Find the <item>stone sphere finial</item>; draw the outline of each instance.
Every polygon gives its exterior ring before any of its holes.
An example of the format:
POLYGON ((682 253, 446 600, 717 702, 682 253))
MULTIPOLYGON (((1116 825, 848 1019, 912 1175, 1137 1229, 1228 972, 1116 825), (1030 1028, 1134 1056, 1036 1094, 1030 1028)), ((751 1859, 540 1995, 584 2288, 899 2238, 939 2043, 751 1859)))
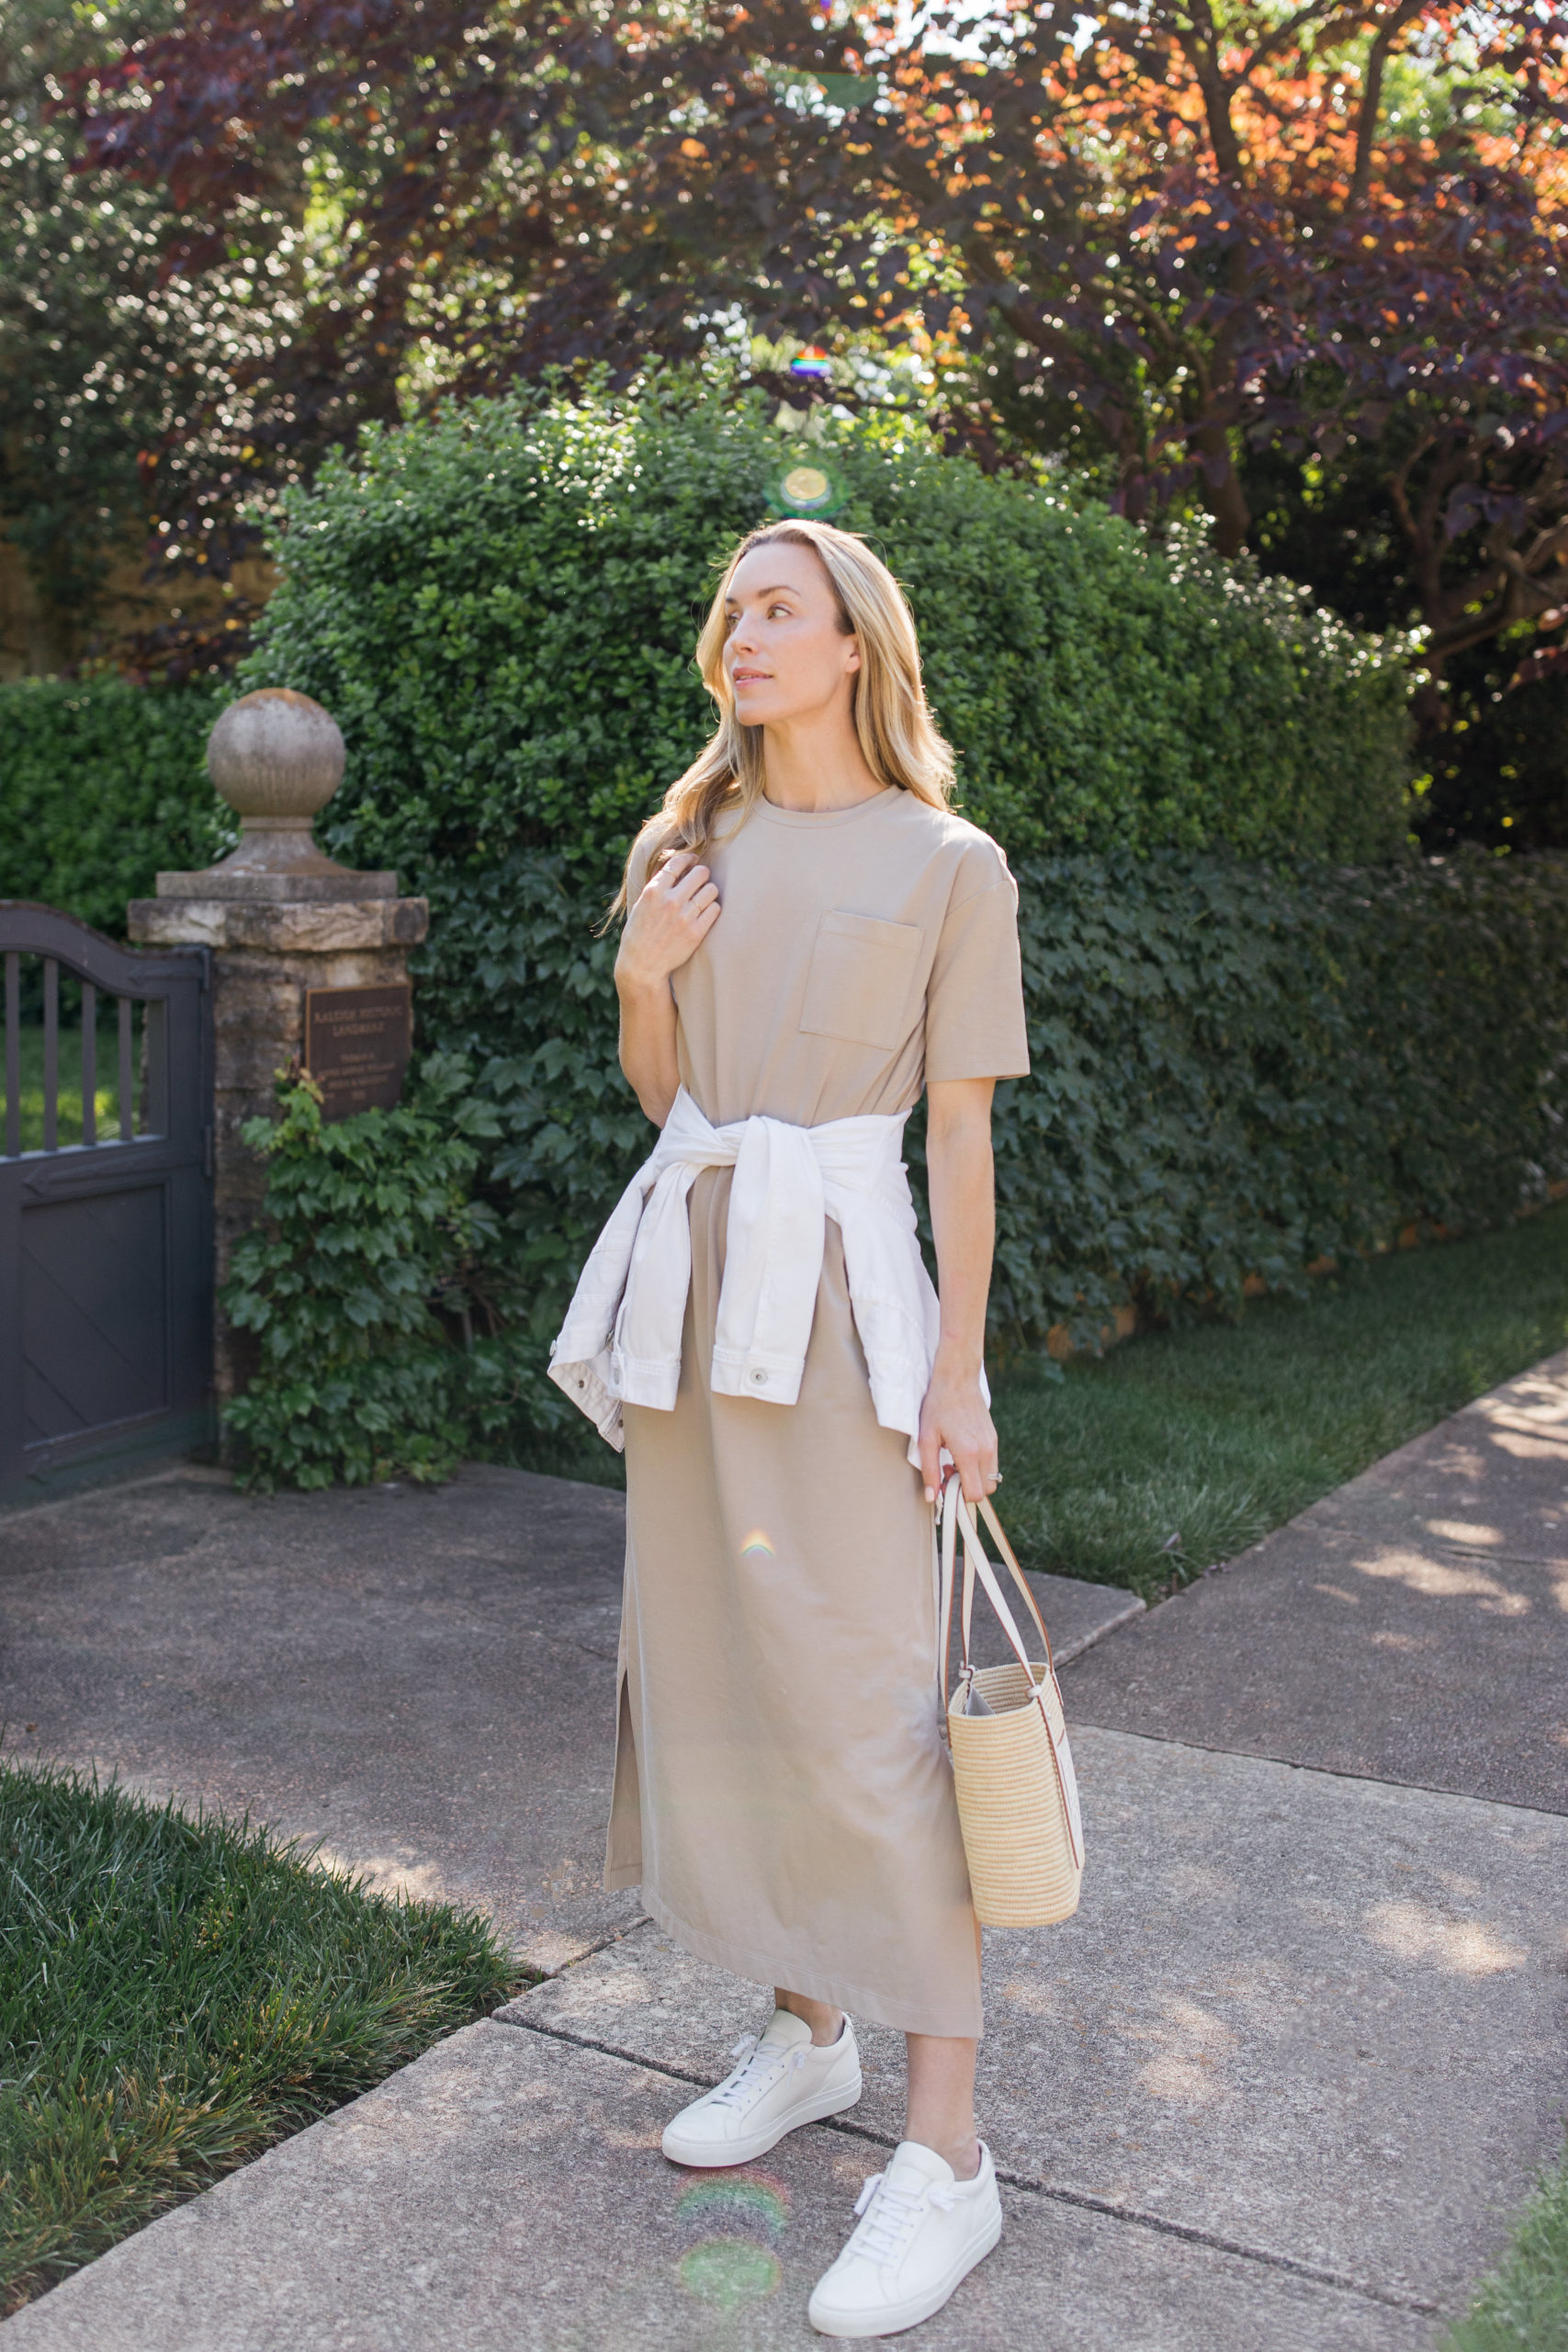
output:
POLYGON ((259 820, 305 826, 330 799, 343 778, 345 744, 333 716, 310 697, 288 688, 268 688, 251 693, 224 708, 212 730, 208 746, 208 771, 218 792, 244 821, 259 820))
POLYGON ((349 870, 327 856, 314 843, 311 820, 335 793, 344 771, 344 743, 335 719, 313 699, 292 689, 270 688, 251 693, 223 709, 209 738, 208 764, 214 787, 240 817, 240 844, 217 865, 198 873, 159 874, 158 897, 202 900, 355 901, 397 897, 396 875, 349 870))

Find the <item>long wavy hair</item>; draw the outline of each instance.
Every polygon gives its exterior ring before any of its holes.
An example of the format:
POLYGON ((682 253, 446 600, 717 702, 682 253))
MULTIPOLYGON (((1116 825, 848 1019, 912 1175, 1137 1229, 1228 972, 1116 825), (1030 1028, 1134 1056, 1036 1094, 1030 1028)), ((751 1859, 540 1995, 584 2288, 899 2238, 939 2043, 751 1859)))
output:
MULTIPOLYGON (((835 595, 840 630, 857 639, 861 667, 852 679, 852 713, 863 756, 880 785, 901 787, 932 807, 947 807, 953 785, 953 752, 936 727, 925 698, 917 634, 907 599, 890 571, 860 537, 824 522, 800 519, 764 525, 747 535, 726 560, 719 586, 698 639, 695 661, 719 714, 714 733, 694 763, 670 786, 656 819, 650 876, 676 851, 703 852, 723 817, 743 822, 763 793, 763 729, 739 722, 722 655, 729 631, 726 611, 737 566, 753 548, 777 542, 806 546, 817 553, 835 595)), ((628 908, 626 875, 610 919, 628 908)))

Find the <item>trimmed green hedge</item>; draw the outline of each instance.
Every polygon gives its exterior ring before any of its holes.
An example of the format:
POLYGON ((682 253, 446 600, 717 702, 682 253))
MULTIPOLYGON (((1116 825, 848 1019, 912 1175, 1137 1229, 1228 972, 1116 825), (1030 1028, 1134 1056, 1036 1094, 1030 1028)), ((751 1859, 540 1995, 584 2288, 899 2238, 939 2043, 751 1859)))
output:
MULTIPOLYGON (((559 404, 527 390, 367 439, 357 460, 337 456, 288 505, 285 572, 237 687, 285 683, 317 695, 344 727, 348 773, 320 829, 325 845, 449 901, 519 850, 552 849, 607 894, 631 834, 706 734, 709 710, 691 655, 719 556, 764 513, 769 481, 799 447, 753 399, 726 408, 699 381, 667 378, 630 401, 559 404)), ((988 479, 967 458, 943 457, 907 421, 887 417, 831 426, 827 446, 848 495, 840 520, 868 534, 906 582, 920 621, 932 699, 961 755, 963 805, 1010 851, 1201 849, 1374 861, 1404 839, 1407 684, 1401 645, 1358 637, 1290 585, 1181 542, 1160 551, 1133 526, 1049 482, 988 479)), ((115 933, 159 866, 205 865, 233 835, 204 776, 204 739, 229 690, 209 682, 139 688, 114 677, 0 685, 0 895, 44 898, 115 933)))
POLYGON ((124 937, 127 900, 152 894, 156 870, 205 866, 238 837, 230 812, 216 799, 205 766, 206 741, 224 694, 209 683, 138 687, 115 675, 77 682, 30 679, 0 686, 0 898, 40 900, 72 912, 114 937, 124 937))
POLYGON ((1132 1302, 1146 1316, 1238 1305, 1246 1276, 1299 1290, 1313 1261, 1382 1248, 1409 1221, 1460 1231, 1504 1222, 1568 1177, 1568 859, 1497 860, 1477 854, 1359 870, 1304 865, 1282 871, 1212 858, 1026 860, 1019 874, 1033 1076, 998 1090, 998 1250, 991 1313, 996 1332, 1029 1344, 1055 1320, 1088 1340, 1115 1307, 1132 1302))
MULTIPOLYGON (((626 407, 605 399, 554 406, 528 394, 457 408, 428 423, 368 436, 289 500, 283 576, 239 681, 308 691, 336 715, 348 743, 347 776, 320 829, 335 854, 400 871, 407 888, 479 880, 518 849, 554 848, 600 887, 608 884, 632 834, 707 734, 710 710, 691 657, 719 558, 765 514, 769 481, 797 449, 753 400, 728 409, 671 380, 626 407)), ((1289 585, 1183 545, 1163 553, 1134 526, 1048 484, 986 477, 968 458, 942 457, 906 421, 875 419, 831 428, 826 446, 848 497, 837 519, 879 547, 911 594, 938 718, 960 750, 963 806, 1017 855, 1055 848, 1187 848, 1376 859, 1404 838, 1407 678, 1401 646, 1359 637, 1289 585)))

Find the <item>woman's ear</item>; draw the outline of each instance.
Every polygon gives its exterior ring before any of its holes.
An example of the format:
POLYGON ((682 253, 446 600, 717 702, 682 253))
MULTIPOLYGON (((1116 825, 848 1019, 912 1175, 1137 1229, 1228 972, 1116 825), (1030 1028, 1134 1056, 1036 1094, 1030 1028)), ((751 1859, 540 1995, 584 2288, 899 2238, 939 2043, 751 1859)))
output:
POLYGON ((848 640, 848 650, 846 662, 846 674, 852 674, 860 670, 861 661, 857 638, 852 635, 848 640))

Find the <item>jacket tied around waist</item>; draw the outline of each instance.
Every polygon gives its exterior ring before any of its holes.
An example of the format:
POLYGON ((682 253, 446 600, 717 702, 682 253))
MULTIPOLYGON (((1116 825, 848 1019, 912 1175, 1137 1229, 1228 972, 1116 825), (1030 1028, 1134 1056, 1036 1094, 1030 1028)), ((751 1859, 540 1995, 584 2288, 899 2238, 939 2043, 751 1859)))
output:
POLYGON ((710 1373, 713 1392, 785 1407, 797 1401, 823 1261, 826 1216, 840 1226, 851 1303, 879 1424, 908 1435, 910 1462, 918 1464, 918 1430, 940 1330, 939 1302, 920 1253, 901 1144, 907 1114, 865 1114, 806 1127, 761 1114, 715 1127, 682 1087, 653 1151, 627 1185, 590 1254, 551 1353, 549 1375, 619 1451, 623 1404, 674 1410, 692 1266, 688 1196, 699 1169, 732 1166, 724 1269, 710 1373))

